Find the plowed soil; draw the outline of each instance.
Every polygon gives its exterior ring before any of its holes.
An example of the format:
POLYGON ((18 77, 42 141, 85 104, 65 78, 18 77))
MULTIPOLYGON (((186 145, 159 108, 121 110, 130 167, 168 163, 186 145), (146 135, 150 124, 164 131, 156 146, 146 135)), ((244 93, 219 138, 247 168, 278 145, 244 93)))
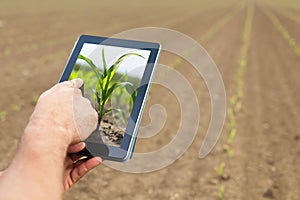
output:
MULTIPOLYGON (((146 174, 133 174, 116 171, 103 164, 88 174, 64 195, 64 199, 194 199, 212 200, 219 199, 220 187, 224 186, 224 199, 262 199, 295 200, 300 199, 300 63, 300 59, 262 10, 267 9, 273 13, 299 48, 300 42, 300 4, 292 0, 288 3, 274 4, 278 1, 236 1, 230 0, 213 2, 208 0, 170 1, 98 1, 94 0, 86 1, 30 1, 2 0, 0 7, 0 92, 0 169, 7 167, 15 151, 38 96, 57 82, 78 35, 85 34, 108 36, 133 28, 149 26, 170 28, 184 33, 197 41, 229 13, 241 5, 240 10, 202 44, 216 63, 222 75, 229 103, 230 98, 235 95, 237 74, 243 42, 243 33, 248 3, 254 3, 254 15, 250 40, 250 48, 248 52, 248 62, 243 79, 244 85, 243 89, 244 93, 241 110, 236 115, 236 136, 231 146, 234 155, 229 159, 224 149, 228 136, 228 119, 217 145, 205 159, 198 159, 198 153, 210 120, 210 96, 203 80, 188 63, 183 62, 175 69, 186 77, 195 91, 199 101, 201 119, 198 133, 193 143, 180 159, 166 168, 146 174), (293 13, 294 20, 275 10, 280 6, 293 13), (222 177, 218 177, 217 171, 221 163, 226 164, 222 177)), ((136 152, 146 152, 161 148, 174 138, 180 123, 180 112, 179 105, 173 93, 158 85, 153 85, 143 118, 142 125, 148 124, 150 120, 148 112, 151 105, 160 104, 165 108, 167 115, 165 126, 155 137, 148 139, 137 139, 136 152)), ((163 52, 159 62, 172 66, 175 56, 163 52)))

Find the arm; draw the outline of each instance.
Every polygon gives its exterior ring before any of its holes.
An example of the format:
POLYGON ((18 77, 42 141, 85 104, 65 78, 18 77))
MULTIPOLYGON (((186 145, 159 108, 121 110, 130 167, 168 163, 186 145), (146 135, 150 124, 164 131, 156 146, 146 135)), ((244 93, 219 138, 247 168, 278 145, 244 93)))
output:
POLYGON ((91 159, 73 166, 73 161, 68 153, 74 153, 79 151, 84 148, 84 143, 79 142, 84 139, 96 128, 97 122, 97 114, 90 104, 88 100, 82 97, 81 92, 78 88, 82 85, 82 81, 77 79, 72 81, 62 83, 55 86, 46 92, 42 94, 21 139, 17 152, 10 165, 0 177, 0 199, 29 199, 33 200, 38 199, 52 200, 61 199, 64 190, 68 188, 88 171, 99 164, 102 160, 95 158, 91 159))

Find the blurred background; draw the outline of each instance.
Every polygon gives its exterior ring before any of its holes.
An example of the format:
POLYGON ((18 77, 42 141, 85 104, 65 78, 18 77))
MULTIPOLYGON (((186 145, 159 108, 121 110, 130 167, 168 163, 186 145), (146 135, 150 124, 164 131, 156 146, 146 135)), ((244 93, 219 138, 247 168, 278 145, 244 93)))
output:
MULTIPOLYGON (((182 60, 175 69, 188 79, 197 94, 201 111, 201 120, 197 136, 187 152, 173 164, 161 170, 145 174, 132 174, 120 172, 103 165, 91 172, 65 194, 64 199, 203 199, 279 199, 300 200, 300 79, 300 2, 296 0, 264 0, 258 1, 225 0, 149 1, 93 0, 85 1, 73 0, 59 1, 55 0, 47 1, 29 0, 25 1, 7 0, 0 0, 0 119, 0 169, 7 167, 16 149, 19 139, 40 94, 58 81, 76 39, 81 34, 108 36, 133 28, 142 27, 164 27, 179 31, 199 42, 208 52, 219 68, 223 78, 227 95, 228 116, 220 139, 211 154, 203 159, 198 159, 198 152, 210 120, 210 98, 205 84, 202 79, 186 61, 182 60)), ((164 146, 174 138, 180 123, 180 108, 174 94, 161 86, 153 85, 144 115, 142 125, 148 124, 150 119, 148 112, 151 105, 162 104, 167 112, 166 124, 154 138, 138 140, 136 152, 149 152, 164 146)), ((173 67, 176 56, 163 51, 159 62, 173 67)))

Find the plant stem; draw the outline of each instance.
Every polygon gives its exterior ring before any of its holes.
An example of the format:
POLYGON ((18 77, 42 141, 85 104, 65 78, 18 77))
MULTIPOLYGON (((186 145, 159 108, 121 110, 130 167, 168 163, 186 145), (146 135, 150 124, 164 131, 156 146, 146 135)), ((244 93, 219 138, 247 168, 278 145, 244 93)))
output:
POLYGON ((98 116, 99 114, 99 120, 98 118, 99 122, 99 126, 101 122, 103 117, 104 109, 104 105, 105 104, 101 103, 99 105, 99 111, 98 116))

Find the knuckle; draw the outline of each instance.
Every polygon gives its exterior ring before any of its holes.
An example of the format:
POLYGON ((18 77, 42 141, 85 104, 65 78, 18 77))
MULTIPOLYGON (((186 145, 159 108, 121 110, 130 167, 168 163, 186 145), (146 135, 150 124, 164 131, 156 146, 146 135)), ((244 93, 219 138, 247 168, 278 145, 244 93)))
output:
POLYGON ((82 96, 82 91, 80 89, 76 88, 74 88, 74 93, 75 95, 79 95, 82 96))
POLYGON ((85 104, 86 104, 90 107, 92 107, 91 103, 89 99, 83 97, 85 104))

